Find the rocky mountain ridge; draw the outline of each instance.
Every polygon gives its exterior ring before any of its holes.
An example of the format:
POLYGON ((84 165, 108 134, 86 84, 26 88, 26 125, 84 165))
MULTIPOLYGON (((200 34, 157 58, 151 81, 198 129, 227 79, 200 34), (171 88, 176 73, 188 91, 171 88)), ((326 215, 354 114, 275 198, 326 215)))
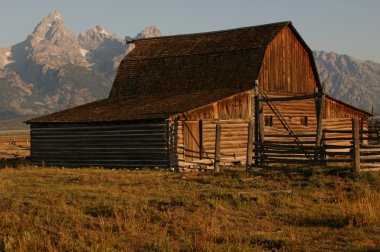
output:
MULTIPOLYGON (((0 111, 0 116, 13 114, 26 115, 40 115, 79 105, 107 97, 117 68, 122 58, 133 49, 133 45, 126 45, 125 40, 133 39, 128 36, 123 39, 114 34, 109 33, 106 29, 98 25, 84 32, 77 34, 66 27, 60 13, 55 11, 44 18, 24 41, 8 48, 0 48, 0 111)), ((380 114, 380 64, 369 61, 363 61, 347 55, 341 55, 331 52, 316 51, 314 54, 320 76, 321 81, 325 83, 329 94, 348 103, 368 111, 373 107, 376 113, 380 114)), ((161 36, 159 29, 150 25, 137 34, 134 38, 141 38, 161 36)))
MULTIPOLYGON (((129 45, 126 45, 125 40, 109 32, 104 28, 98 25, 88 31, 77 34, 66 27, 60 13, 55 11, 42 19, 31 34, 22 42, 8 48, 0 48, 0 106, 0 113, 5 114, 14 114, 25 115, 29 114, 40 115, 79 105, 107 97, 117 68, 121 60, 127 54, 129 45)), ((139 38, 143 38, 161 35, 157 27, 148 26, 135 36, 139 38)))
POLYGON ((338 54, 333 52, 314 51, 314 55, 321 81, 325 83, 327 91, 330 95, 345 102, 365 110, 371 112, 373 107, 375 114, 380 114, 380 64, 372 61, 364 61, 351 56, 338 54))

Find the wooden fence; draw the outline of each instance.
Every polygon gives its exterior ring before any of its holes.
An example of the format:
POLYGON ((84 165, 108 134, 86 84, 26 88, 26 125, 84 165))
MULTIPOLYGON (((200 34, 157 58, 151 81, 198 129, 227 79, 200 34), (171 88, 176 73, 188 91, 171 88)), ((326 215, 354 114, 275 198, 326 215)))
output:
POLYGON ((273 166, 282 167, 292 165, 306 165, 335 166, 351 168, 357 171, 371 171, 380 169, 380 135, 378 130, 363 130, 357 119, 352 119, 352 130, 323 130, 321 143, 317 145, 316 135, 312 134, 302 134, 287 136, 289 140, 284 141, 284 135, 270 135, 265 137, 271 137, 271 140, 260 143, 254 145, 256 154, 253 158, 255 159, 255 167, 268 167, 273 166))
MULTIPOLYGON (((280 134, 262 134, 260 137, 261 141, 255 143, 253 120, 248 122, 245 128, 247 130, 246 139, 246 156, 234 156, 228 157, 223 152, 223 130, 228 130, 220 124, 216 124, 214 128, 215 132, 214 147, 212 151, 209 150, 203 153, 204 159, 195 159, 187 162, 195 166, 200 165, 209 169, 214 169, 218 172, 221 164, 225 165, 229 163, 245 165, 248 171, 255 168, 286 168, 299 167, 322 166, 330 166, 352 169, 356 171, 372 171, 380 169, 380 136, 379 131, 369 130, 364 130, 361 126, 357 119, 353 119, 351 130, 334 130, 328 129, 322 131, 322 137, 317 142, 317 134, 298 134, 294 135, 280 134)), ((200 153, 188 150, 181 152, 192 157, 199 157, 200 153)))

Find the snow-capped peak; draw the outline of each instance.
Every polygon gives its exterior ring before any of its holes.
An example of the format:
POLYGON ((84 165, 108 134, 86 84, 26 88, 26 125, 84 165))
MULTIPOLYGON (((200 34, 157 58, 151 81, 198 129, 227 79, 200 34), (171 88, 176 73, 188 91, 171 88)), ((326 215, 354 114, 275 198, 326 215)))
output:
POLYGON ((92 29, 95 29, 93 30, 100 34, 103 34, 107 36, 108 36, 112 35, 104 29, 104 28, 99 25, 96 26, 92 29))
POLYGON ((57 11, 55 11, 51 12, 48 16, 48 18, 55 19, 62 19, 62 18, 61 14, 57 11))
POLYGON ((146 38, 159 37, 163 35, 161 33, 157 26, 153 25, 152 25, 145 27, 140 33, 139 32, 135 38, 138 39, 146 38))

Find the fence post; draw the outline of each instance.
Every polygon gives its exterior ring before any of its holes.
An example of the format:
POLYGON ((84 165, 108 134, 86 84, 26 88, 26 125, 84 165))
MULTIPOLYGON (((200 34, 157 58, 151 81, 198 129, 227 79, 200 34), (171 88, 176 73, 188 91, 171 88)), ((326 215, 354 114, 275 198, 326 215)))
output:
MULTIPOLYGON (((259 150, 260 160, 260 164, 263 165, 265 161, 264 154, 264 114, 263 103, 260 99, 258 104, 259 110, 259 114, 258 118, 259 124, 259 145, 260 149, 259 150)), ((259 95, 258 98, 261 99, 262 99, 262 95, 259 95)))
POLYGON ((364 134, 363 135, 364 127, 364 123, 363 118, 360 118, 360 126, 359 133, 360 139, 360 143, 364 143, 364 138, 363 140, 364 134))
POLYGON ((204 154, 203 151, 204 151, 203 144, 203 121, 201 120, 199 120, 199 157, 201 161, 202 159, 204 154))
POLYGON ((253 147, 253 129, 254 123, 253 119, 250 119, 248 125, 248 131, 247 148, 246 165, 246 170, 248 173, 251 168, 252 163, 253 147))
POLYGON ((258 83, 256 80, 254 89, 255 97, 255 108, 254 121, 255 149, 255 166, 257 167, 261 161, 260 157, 262 150, 262 145, 264 130, 263 106, 262 103, 258 88, 258 83))
MULTIPOLYGON (((316 144, 317 147, 321 147, 322 143, 323 135, 323 110, 325 97, 324 90, 324 85, 323 83, 322 91, 320 94, 320 96, 317 96, 315 102, 316 107, 317 125, 316 144)), ((315 159, 322 159, 322 155, 323 155, 319 150, 318 152, 317 150, 315 159)), ((316 89, 316 92, 318 92, 318 89, 316 89)))
POLYGON ((359 125, 358 118, 352 118, 352 125, 353 143, 353 168, 355 172, 360 172, 360 138, 359 125))
POLYGON ((220 151, 221 133, 221 126, 220 124, 216 124, 215 145, 214 166, 214 172, 219 173, 220 169, 220 151))

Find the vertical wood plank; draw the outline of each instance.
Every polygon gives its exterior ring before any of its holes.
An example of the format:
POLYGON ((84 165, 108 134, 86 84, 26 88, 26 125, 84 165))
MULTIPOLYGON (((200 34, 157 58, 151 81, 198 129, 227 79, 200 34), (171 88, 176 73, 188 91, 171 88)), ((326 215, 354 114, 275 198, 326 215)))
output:
POLYGON ((203 122, 201 119, 199 122, 199 158, 202 159, 204 154, 203 151, 204 150, 203 145, 203 122))
POLYGON ((359 136, 360 138, 359 129, 359 125, 358 118, 352 118, 352 123, 353 141, 353 168, 355 172, 360 172, 360 141, 359 136))
POLYGON ((248 125, 248 131, 247 148, 246 165, 246 170, 248 173, 251 168, 252 164, 253 147, 253 142, 254 120, 250 119, 248 125))
POLYGON ((171 141, 170 143, 171 137, 170 138, 171 134, 171 123, 168 119, 166 122, 167 131, 166 132, 166 140, 167 144, 166 142, 167 153, 168 167, 171 168, 171 141))
POLYGON ((215 144, 215 148, 214 165, 214 172, 219 173, 220 171, 220 151, 221 133, 221 126, 220 124, 216 124, 215 144))
POLYGON ((363 143, 364 142, 363 137, 364 137, 363 133, 364 129, 364 122, 363 118, 360 118, 360 129, 359 133, 360 137, 360 143, 363 143))
POLYGON ((254 109, 255 107, 254 124, 254 134, 255 144, 254 142, 255 148, 255 167, 259 166, 258 165, 259 159, 259 151, 258 151, 260 147, 259 144, 259 102, 259 93, 257 85, 259 83, 255 82, 254 91, 254 96, 255 104, 254 109))
MULTIPOLYGON (((316 111, 317 123, 316 146, 319 147, 322 145, 323 131, 323 114, 324 108, 325 94, 323 90, 320 97, 316 97, 316 102, 315 107, 316 105, 316 111)), ((316 153, 315 158, 317 160, 322 158, 322 155, 318 155, 318 153, 316 153)), ((318 90, 315 91, 318 92, 318 90)))

